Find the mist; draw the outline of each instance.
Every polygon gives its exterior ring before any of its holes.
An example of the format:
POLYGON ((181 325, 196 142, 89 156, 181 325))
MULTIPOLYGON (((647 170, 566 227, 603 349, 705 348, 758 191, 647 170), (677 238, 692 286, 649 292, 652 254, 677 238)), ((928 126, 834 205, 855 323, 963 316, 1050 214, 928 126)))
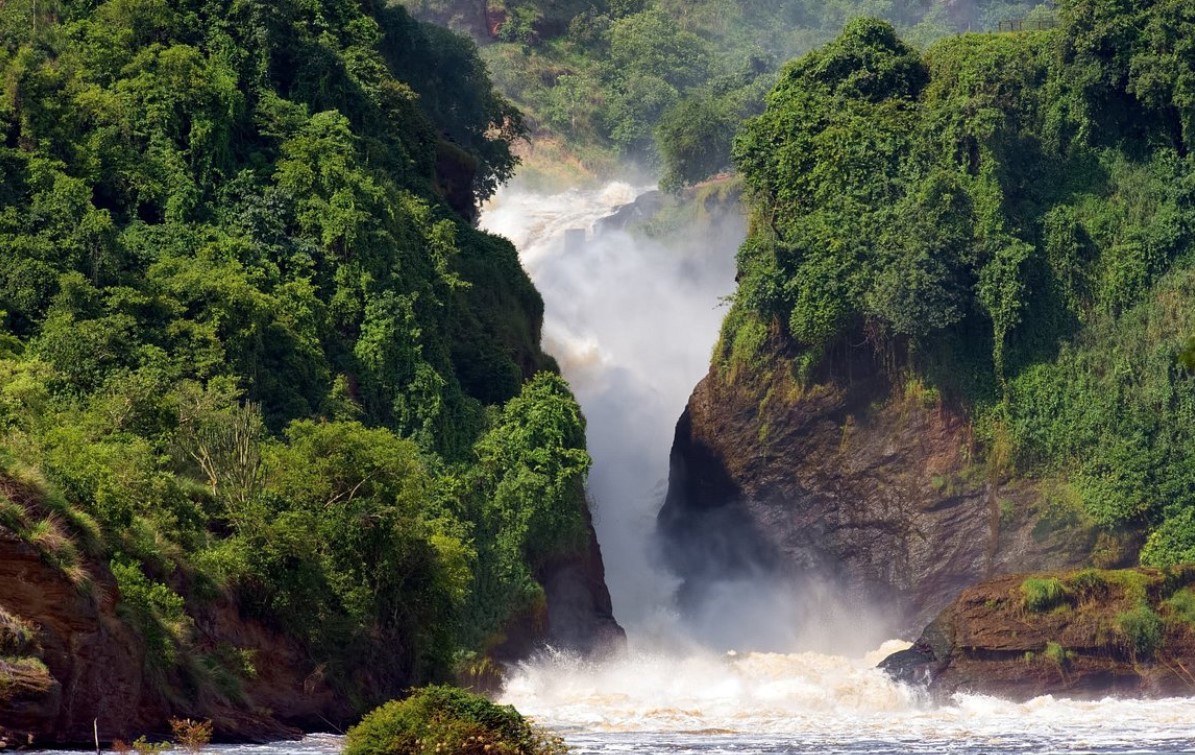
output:
POLYGON ((481 227, 511 238, 545 302, 544 349, 558 360, 586 415, 588 447, 594 460, 588 489, 617 619, 635 635, 650 634, 669 622, 677 580, 659 567, 650 552, 656 514, 664 497, 673 430, 693 387, 708 370, 709 358, 725 311, 720 300, 734 289, 735 252, 745 235, 745 219, 735 214, 658 242, 615 229, 600 230, 596 223, 650 188, 615 182, 600 190, 574 190, 554 195, 535 194, 513 186, 505 188, 484 212, 481 227))
MULTIPOLYGON (((638 649, 791 652, 797 650, 866 651, 886 638, 882 616, 865 616, 863 603, 851 604, 827 577, 778 573, 765 558, 737 557, 737 568, 727 568, 717 554, 703 551, 711 539, 704 537, 686 558, 709 567, 695 591, 669 571, 656 534, 656 518, 667 492, 670 453, 676 424, 695 385, 705 376, 725 311, 724 298, 734 290, 735 254, 746 233, 746 218, 736 211, 714 214, 655 239, 628 232, 603 219, 641 198, 619 216, 631 217, 660 199, 649 187, 616 182, 599 189, 546 194, 533 192, 516 183, 504 188, 484 210, 480 226, 511 239, 545 303, 543 349, 557 359, 586 416, 588 446, 594 461, 587 485, 615 614, 638 649)), ((714 527, 728 543, 718 550, 750 554, 760 552, 730 525, 714 527)))

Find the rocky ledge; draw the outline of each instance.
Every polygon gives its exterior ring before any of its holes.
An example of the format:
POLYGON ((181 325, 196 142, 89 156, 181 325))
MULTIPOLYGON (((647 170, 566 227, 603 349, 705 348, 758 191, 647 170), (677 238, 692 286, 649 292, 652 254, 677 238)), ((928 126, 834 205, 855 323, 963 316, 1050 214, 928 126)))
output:
POLYGON ((1020 701, 1047 694, 1078 698, 1098 698, 1110 695, 1161 697, 1195 694, 1195 566, 1166 571, 1144 569, 1079 571, 1005 576, 968 588, 930 624, 912 648, 891 655, 879 665, 898 680, 927 688, 932 696, 941 700, 957 692, 987 694, 1020 701))

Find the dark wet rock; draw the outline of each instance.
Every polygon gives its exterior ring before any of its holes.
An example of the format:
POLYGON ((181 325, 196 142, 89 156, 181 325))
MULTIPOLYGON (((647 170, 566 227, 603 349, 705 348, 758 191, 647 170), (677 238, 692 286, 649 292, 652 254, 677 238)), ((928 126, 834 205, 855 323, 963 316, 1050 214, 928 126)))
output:
POLYGON ((587 542, 584 548, 549 559, 536 569, 536 578, 544 588, 546 603, 514 618, 507 626, 504 640, 489 653, 499 663, 510 664, 526 658, 533 653, 546 647, 599 657, 625 647, 625 632, 614 618, 611 598, 606 584, 603 560, 589 512, 586 510, 587 542))
POLYGON ((639 195, 633 202, 619 206, 610 216, 599 219, 595 225, 595 233, 600 234, 608 232, 625 230, 631 226, 648 221, 661 211, 667 204, 667 195, 659 191, 649 191, 639 195))

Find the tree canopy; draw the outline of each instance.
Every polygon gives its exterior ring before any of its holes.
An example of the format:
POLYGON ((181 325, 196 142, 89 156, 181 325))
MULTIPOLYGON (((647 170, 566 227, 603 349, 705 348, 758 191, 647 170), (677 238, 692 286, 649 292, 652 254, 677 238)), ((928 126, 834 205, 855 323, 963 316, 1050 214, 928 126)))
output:
POLYGON ((1189 280, 1195 224, 1195 164, 1191 155, 1187 85, 1195 58, 1177 54, 1195 29, 1195 19, 1184 4, 1150 1, 1069 0, 1060 7, 1061 25, 1052 30, 955 36, 918 52, 900 41, 891 25, 870 19, 851 22, 836 40, 785 66, 763 114, 749 121, 736 138, 734 155, 752 199, 752 231, 739 256, 739 285, 715 360, 746 366, 779 348, 805 382, 823 379, 835 362, 872 352, 888 370, 912 370, 972 414, 980 434, 1025 473, 1060 479, 1088 517, 1102 526, 1151 534, 1142 559, 1162 565, 1195 555, 1191 515, 1195 494, 1188 472, 1195 458, 1191 372, 1184 365, 1192 330, 1189 280))
MULTIPOLYGON (((220 595, 294 638, 364 707, 447 672, 457 651, 485 649, 512 617, 543 600, 533 576, 537 563, 577 544, 584 513, 584 424, 576 404, 538 344, 543 305, 508 242, 474 229, 475 208, 515 169, 512 142, 524 132, 520 114, 491 84, 472 41, 415 21, 399 6, 344 0, 10 0, 0 10, 0 281, 0 475, 40 490, 38 498, 59 507, 65 531, 115 574, 128 619, 147 641, 148 665, 163 696, 182 688, 225 699, 248 670, 202 644, 194 617, 220 595)), ((62 562, 82 584, 89 578, 74 558, 62 562)), ((7 501, 13 524, 35 515, 7 501)))

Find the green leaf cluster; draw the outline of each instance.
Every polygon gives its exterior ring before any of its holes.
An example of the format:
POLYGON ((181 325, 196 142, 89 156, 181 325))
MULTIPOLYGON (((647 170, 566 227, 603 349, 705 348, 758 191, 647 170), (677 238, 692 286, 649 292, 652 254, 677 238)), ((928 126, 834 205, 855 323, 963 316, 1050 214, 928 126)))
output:
POLYGON ((389 702, 373 711, 347 733, 345 755, 396 755, 450 752, 465 755, 555 755, 567 750, 559 740, 542 733, 510 706, 499 706, 480 695, 445 686, 430 686, 418 690, 405 700, 389 702))

